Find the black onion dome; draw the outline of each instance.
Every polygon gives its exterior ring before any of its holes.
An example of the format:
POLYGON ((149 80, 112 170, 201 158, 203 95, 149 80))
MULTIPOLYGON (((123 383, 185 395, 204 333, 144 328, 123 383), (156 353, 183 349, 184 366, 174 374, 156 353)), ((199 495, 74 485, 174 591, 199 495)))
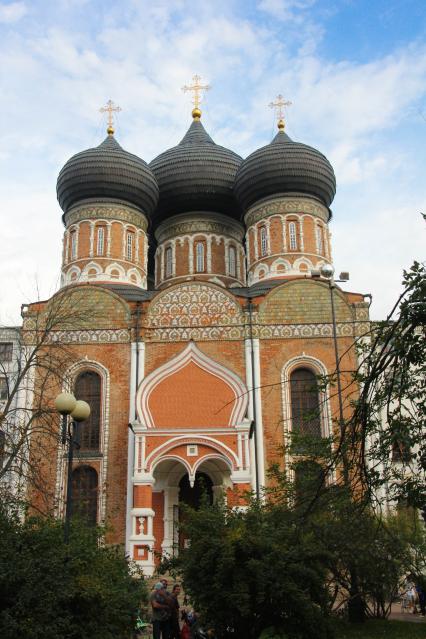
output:
POLYGON ((152 214, 158 202, 158 186, 155 178, 147 163, 137 156, 126 151, 118 144, 113 135, 109 135, 98 147, 88 149, 77 154, 70 158, 60 172, 57 182, 57 196, 61 207, 65 213, 73 205, 84 200, 97 198, 102 199, 123 201, 134 205, 142 210, 148 217, 152 214))
POLYGON ((328 208, 334 197, 336 189, 335 175, 332 166, 325 156, 317 150, 307 145, 295 142, 282 130, 275 137, 271 143, 255 151, 243 161, 236 177, 235 188, 236 195, 242 207, 246 209, 259 200, 276 195, 290 193, 299 193, 311 195, 320 199, 328 208))
POLYGON ((159 222, 171 215, 193 211, 210 211, 222 213, 239 219, 241 212, 233 191, 235 176, 243 159, 232 151, 214 143, 198 119, 194 119, 185 136, 178 145, 162 153, 151 162, 150 166, 157 180, 161 192, 154 222, 159 222))

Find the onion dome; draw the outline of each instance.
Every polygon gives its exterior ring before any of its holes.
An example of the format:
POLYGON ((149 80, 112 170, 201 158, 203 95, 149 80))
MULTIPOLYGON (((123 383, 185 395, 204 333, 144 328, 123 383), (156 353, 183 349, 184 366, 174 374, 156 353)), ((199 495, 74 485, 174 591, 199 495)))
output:
POLYGON ((200 120, 200 109, 193 109, 193 121, 184 137, 178 145, 162 153, 149 164, 158 182, 160 193, 159 203, 156 211, 155 222, 157 223, 172 215, 193 211, 218 212, 239 219, 241 211, 235 197, 233 189, 236 173, 243 159, 232 151, 216 144, 206 132, 200 120))
POLYGON ((158 186, 155 178, 147 163, 137 156, 126 151, 118 144, 113 135, 113 128, 108 128, 108 137, 98 146, 78 153, 69 159, 60 172, 57 182, 57 195, 59 203, 65 213, 74 205, 85 200, 119 201, 135 205, 148 216, 152 215, 158 200, 158 186))
POLYGON ((271 143, 255 151, 243 161, 236 177, 235 189, 236 195, 240 203, 245 210, 257 201, 282 194, 306 194, 316 197, 329 207, 334 197, 336 189, 335 175, 332 166, 325 156, 317 150, 307 145, 293 141, 284 131, 284 123, 281 119, 278 124, 279 131, 271 143))

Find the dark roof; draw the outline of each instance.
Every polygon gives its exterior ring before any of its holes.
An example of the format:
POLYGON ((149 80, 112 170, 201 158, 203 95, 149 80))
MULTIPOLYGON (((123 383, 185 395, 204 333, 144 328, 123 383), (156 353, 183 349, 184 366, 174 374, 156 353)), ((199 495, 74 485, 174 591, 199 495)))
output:
POLYGON ((336 184, 334 172, 330 163, 324 155, 317 150, 307 145, 293 141, 284 131, 279 131, 271 143, 255 151, 244 160, 240 167, 236 177, 235 188, 236 195, 242 207, 246 209, 256 202, 266 198, 282 194, 297 193, 311 195, 320 199, 329 208, 335 194, 336 184))
POLYGON ((152 300, 151 299, 159 292, 154 290, 144 290, 136 286, 116 283, 102 283, 101 286, 113 292, 126 300, 131 302, 152 300))
POLYGON ((108 135, 106 139, 97 147, 88 149, 77 154, 70 158, 59 173, 57 184, 57 198, 64 213, 73 205, 84 200, 98 198, 128 202, 141 209, 147 216, 151 215, 158 201, 158 186, 155 178, 147 163, 137 156, 127 152, 121 147, 112 135, 108 135))
POLYGON ((184 137, 178 145, 162 153, 149 164, 157 180, 160 191, 160 197, 154 220, 158 223, 171 215, 193 211, 211 211, 225 214, 240 219, 241 212, 234 195, 233 188, 235 177, 242 158, 232 151, 216 144, 207 133, 199 120, 194 120, 184 137))

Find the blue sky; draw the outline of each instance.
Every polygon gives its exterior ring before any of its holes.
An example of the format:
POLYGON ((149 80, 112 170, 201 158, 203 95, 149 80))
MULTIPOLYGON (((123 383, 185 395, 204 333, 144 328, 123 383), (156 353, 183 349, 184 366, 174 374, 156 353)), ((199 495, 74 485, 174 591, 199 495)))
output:
POLYGON ((61 166, 73 153, 102 142, 106 128, 99 109, 110 97, 123 108, 117 123, 117 138, 124 147, 148 161, 180 140, 190 123, 191 106, 180 88, 197 72, 213 86, 204 101, 203 123, 214 139, 244 156, 270 141, 275 131, 274 115, 267 105, 280 92, 293 103, 286 113, 288 135, 322 150, 336 170, 338 187, 331 226, 335 269, 351 271, 347 289, 373 293, 372 316, 383 318, 399 291, 402 269, 425 256, 425 226, 419 212, 426 210, 426 4, 420 0, 262 0, 246 2, 233 0, 196 3, 185 0, 129 0, 99 2, 94 0, 0 0, 0 82, 2 134, 0 141, 0 209, 2 244, 0 267, 0 323, 18 323, 20 304, 52 293, 59 285, 62 226, 55 190, 56 178, 61 166))

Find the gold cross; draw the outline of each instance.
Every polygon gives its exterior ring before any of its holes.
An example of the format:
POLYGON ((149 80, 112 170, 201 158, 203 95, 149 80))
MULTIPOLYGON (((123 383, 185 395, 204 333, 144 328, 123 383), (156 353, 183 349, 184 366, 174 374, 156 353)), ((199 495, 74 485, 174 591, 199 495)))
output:
POLYGON ((201 112, 199 108, 200 103, 202 99, 200 93, 202 91, 207 91, 211 88, 208 84, 202 85, 201 82, 201 76, 195 74, 192 79, 193 83, 192 85, 184 85, 181 90, 185 93, 191 91, 193 92, 192 102, 194 106, 192 113, 193 118, 199 120, 201 116, 201 112))
POLYGON ((108 114, 108 126, 107 131, 109 135, 113 135, 114 131, 113 124, 113 112, 118 112, 122 110, 121 107, 114 105, 113 101, 111 99, 107 101, 107 105, 104 107, 100 108, 100 112, 103 113, 107 112, 108 114))
POLYGON ((278 94, 275 102, 270 102, 269 107, 275 109, 275 114, 278 120, 278 128, 283 131, 285 127, 284 118, 284 107, 291 106, 293 102, 284 100, 283 96, 280 94, 278 94))

